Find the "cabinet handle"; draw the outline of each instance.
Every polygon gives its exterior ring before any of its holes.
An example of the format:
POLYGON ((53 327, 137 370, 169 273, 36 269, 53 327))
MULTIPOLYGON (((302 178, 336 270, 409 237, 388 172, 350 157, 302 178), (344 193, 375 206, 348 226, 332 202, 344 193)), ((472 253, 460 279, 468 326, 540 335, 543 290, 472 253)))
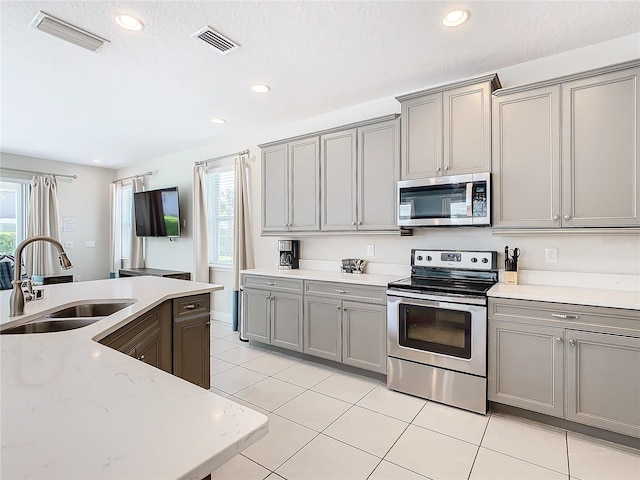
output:
POLYGON ((568 220, 572 217, 571 216, 567 214, 567 215, 564 216, 565 221, 566 220, 568 220))
POLYGON ((286 223, 282 226, 286 227, 289 225, 286 223))
POLYGON ((348 294, 349 292, 349 290, 345 290, 335 289, 336 293, 344 294, 348 294))
POLYGON ((445 166, 445 170, 448 171, 449 170, 449 166, 447 166, 449 165, 445 166))
POLYGON ((355 220, 353 223, 352 221, 352 225, 355 226, 356 224, 355 220))
POLYGON ((561 337, 557 337, 556 340, 556 341, 558 344, 562 344, 562 339, 561 337))
POLYGON ((578 319, 579 317, 578 315, 574 315, 558 314, 554 313, 550 315, 553 317, 563 319, 578 319))
POLYGON ((558 221, 559 219, 559 215, 555 215, 553 218, 554 221, 558 221))
POLYGON ((343 311, 346 312, 347 310, 346 306, 345 308, 344 306, 343 311))
POLYGON ((338 311, 342 308, 340 306, 336 306, 336 308, 338 311))
POLYGON ((277 282, 272 282, 268 281, 264 283, 266 283, 266 285, 270 285, 272 286, 277 285, 277 282))
POLYGON ((265 299, 270 299, 270 297, 268 294, 266 297, 265 295, 265 299))
POLYGON ((574 339, 571 339, 569 342, 569 343, 571 346, 575 346, 575 342, 576 343, 574 339))
POLYGON ((207 321, 205 325, 208 326, 210 325, 210 320, 208 323, 207 321))
POLYGON ((441 168, 439 167, 438 166, 436 170, 437 172, 441 171, 441 168))
POLYGON ((189 305, 184 305, 183 309, 188 309, 188 310, 197 308, 198 305, 196 304, 187 304, 189 305))
POLYGON ((360 221, 356 223, 359 225, 362 225, 362 222, 360 221))
POLYGON ((144 362, 145 357, 144 354, 140 356, 139 359, 139 360, 144 362))

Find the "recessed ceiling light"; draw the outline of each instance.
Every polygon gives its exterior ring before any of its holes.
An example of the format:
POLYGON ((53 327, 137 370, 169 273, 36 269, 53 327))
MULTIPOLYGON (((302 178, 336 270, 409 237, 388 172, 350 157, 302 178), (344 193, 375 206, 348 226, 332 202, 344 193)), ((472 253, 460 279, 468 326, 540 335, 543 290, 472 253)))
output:
POLYGON ((211 121, 212 123, 217 124, 224 124, 226 122, 225 119, 219 118, 212 118, 211 121))
POLYGON ((268 85, 264 84, 256 84, 251 86, 251 90, 258 93, 266 93, 270 91, 270 87, 268 85))
POLYGON ((461 10, 454 10, 448 13, 443 17, 442 22, 444 26, 450 27, 454 27, 460 25, 468 20, 470 16, 470 11, 465 9, 461 10))
POLYGON ((113 19, 116 24, 125 29, 133 31, 138 31, 143 30, 144 26, 143 22, 139 19, 135 17, 125 14, 117 14, 113 19))

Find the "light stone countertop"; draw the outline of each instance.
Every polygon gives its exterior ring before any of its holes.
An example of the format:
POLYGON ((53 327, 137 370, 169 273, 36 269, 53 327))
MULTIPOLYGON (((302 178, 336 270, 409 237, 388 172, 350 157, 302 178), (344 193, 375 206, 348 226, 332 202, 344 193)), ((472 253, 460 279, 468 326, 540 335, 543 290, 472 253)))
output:
POLYGON ((134 304, 89 326, 64 332, 37 334, 0 335, 1 355, 1 409, 0 438, 2 447, 1 478, 71 479, 202 479, 222 464, 266 434, 268 417, 98 343, 103 337, 168 299, 220 290, 223 286, 157 277, 132 277, 45 286, 45 299, 26 303, 25 315, 8 319, 9 291, 0 292, 0 324, 3 328, 23 323, 62 306, 94 300, 136 299, 134 304))
POLYGON ((640 310, 640 292, 599 288, 589 288, 569 286, 541 285, 524 284, 512 285, 498 283, 487 292, 489 297, 539 301, 592 306, 607 307, 636 310, 640 310))
POLYGON ((408 277, 410 275, 395 275, 373 274, 366 273, 358 274, 342 273, 338 271, 328 270, 313 270, 303 269, 281 270, 274 268, 257 268, 253 269, 242 270, 241 273, 245 275, 249 274, 254 275, 274 276, 284 278, 292 278, 308 280, 335 282, 364 285, 386 287, 389 282, 408 277))

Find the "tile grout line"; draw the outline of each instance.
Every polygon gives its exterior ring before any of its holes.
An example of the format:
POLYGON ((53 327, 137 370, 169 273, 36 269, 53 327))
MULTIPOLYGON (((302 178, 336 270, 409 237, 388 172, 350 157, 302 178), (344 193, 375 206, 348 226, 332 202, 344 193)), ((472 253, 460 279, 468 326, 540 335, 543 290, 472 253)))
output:
POLYGON ((568 433, 569 432, 565 431, 565 443, 567 459, 567 467, 568 479, 570 480, 571 478, 571 471, 569 454, 568 437, 568 433))
POLYGON ((482 436, 479 443, 477 447, 476 453, 473 460, 469 473, 466 480, 470 480, 471 475, 477 459, 483 441, 490 422, 492 415, 490 411, 489 413, 489 419, 488 419, 484 429, 483 432, 482 436))

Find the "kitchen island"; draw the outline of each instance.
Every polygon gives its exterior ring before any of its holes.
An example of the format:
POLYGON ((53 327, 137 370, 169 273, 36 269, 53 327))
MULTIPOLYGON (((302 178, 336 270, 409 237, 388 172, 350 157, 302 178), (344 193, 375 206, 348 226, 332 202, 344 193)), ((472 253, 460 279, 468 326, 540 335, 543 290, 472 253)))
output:
POLYGON ((8 318, 10 290, 0 293, 0 330, 24 323, 65 306, 94 301, 134 301, 131 305, 90 325, 70 331, 33 334, 0 335, 1 355, 1 412, 0 433, 2 452, 0 476, 4 478, 103 479, 202 479, 235 455, 265 435, 267 431, 267 417, 99 343, 105 337, 167 300, 219 290, 223 286, 156 277, 136 277, 45 286, 45 298, 25 304, 25 315, 8 318))

